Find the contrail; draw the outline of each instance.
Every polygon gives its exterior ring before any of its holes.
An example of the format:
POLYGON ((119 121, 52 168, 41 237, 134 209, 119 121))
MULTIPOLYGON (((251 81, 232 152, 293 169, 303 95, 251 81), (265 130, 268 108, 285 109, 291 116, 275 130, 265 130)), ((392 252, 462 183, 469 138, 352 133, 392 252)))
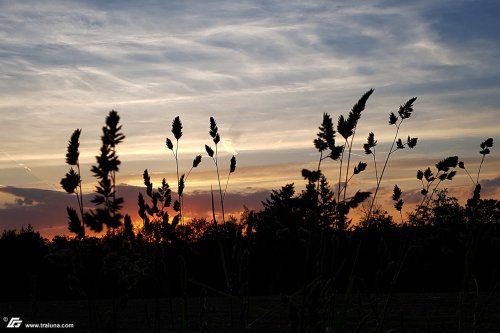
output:
POLYGON ((12 157, 11 155, 4 151, 0 151, 2 153, 10 160, 16 164, 21 168, 25 170, 27 174, 29 174, 37 180, 54 189, 54 190, 58 190, 58 188, 52 184, 51 184, 46 180, 39 177, 33 172, 31 168, 26 165, 22 163, 21 163, 12 157))

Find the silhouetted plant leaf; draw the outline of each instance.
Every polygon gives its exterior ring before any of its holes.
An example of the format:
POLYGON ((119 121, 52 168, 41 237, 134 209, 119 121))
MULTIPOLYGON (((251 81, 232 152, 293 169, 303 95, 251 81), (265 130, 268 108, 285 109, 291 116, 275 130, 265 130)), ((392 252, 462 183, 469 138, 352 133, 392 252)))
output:
POLYGON ((457 156, 453 156, 451 157, 445 158, 444 160, 440 161, 436 164, 436 169, 437 167, 438 171, 442 171, 446 172, 449 171, 450 168, 453 168, 457 166, 458 162, 458 158, 457 156))
MULTIPOLYGON (((182 136, 182 129, 183 127, 179 117, 178 115, 177 117, 175 117, 172 123, 172 129, 171 131, 176 139, 177 140, 179 140, 182 136)), ((168 146, 168 143, 167 144, 168 146)))
POLYGON ((447 173, 444 173, 438 176, 440 177, 437 177, 441 180, 446 180, 448 175, 447 173))
POLYGON ((416 176, 418 180, 422 180, 424 175, 424 173, 420 170, 417 171, 417 176, 416 176))
POLYGON ((404 203, 405 202, 401 199, 399 199, 395 204, 394 206, 397 211, 401 211, 404 203))
POLYGON ((395 184, 393 191, 392 200, 396 201, 399 200, 402 193, 401 189, 396 185, 395 184))
POLYGON ((343 115, 339 116, 337 127, 337 131, 345 140, 353 134, 353 132, 348 123, 345 119, 343 115))
POLYGON ((480 145, 481 148, 484 149, 488 147, 489 148, 491 148, 493 145, 493 138, 488 138, 487 140, 483 141, 480 145))
POLYGON ((358 174, 366 169, 367 165, 367 164, 363 162, 359 162, 357 166, 354 167, 354 174, 358 174))
POLYGON ((215 142, 215 140, 218 134, 218 128, 215 119, 212 117, 210 117, 210 127, 209 132, 210 136, 214 139, 214 143, 216 144, 219 142, 215 142))
POLYGON ((164 213, 163 211, 162 222, 164 225, 168 225, 169 217, 169 215, 167 211, 165 211, 164 213))
POLYGON ((234 155, 233 155, 230 162, 230 173, 233 173, 235 171, 236 167, 236 159, 234 155))
POLYGON ((110 206, 113 210, 117 211, 121 209, 123 205, 124 201, 125 200, 121 197, 117 197, 111 202, 110 206))
POLYGON ((428 194, 428 190, 426 189, 422 189, 420 193, 425 196, 426 195, 428 194))
POLYGON ((146 211, 150 216, 151 216, 155 215, 154 214, 153 208, 147 204, 145 205, 146 211))
POLYGON ((344 146, 335 146, 332 150, 331 148, 331 152, 329 156, 332 160, 338 160, 340 157, 344 149, 344 146))
POLYGON ((146 210, 146 206, 143 195, 140 192, 138 195, 138 204, 139 208, 138 213, 141 218, 144 219, 146 218, 146 213, 145 215, 146 210))
POLYGON ((424 176, 427 181, 430 181, 432 176, 433 176, 433 173, 430 168, 427 168, 424 173, 424 176))
POLYGON ((398 139, 396 143, 397 145, 397 149, 403 149, 405 148, 404 144, 403 144, 401 139, 398 139))
POLYGON ((373 148, 376 146, 377 142, 374 138, 374 133, 372 132, 370 132, 367 138, 367 144, 366 142, 363 146, 365 153, 365 154, 369 155, 373 153, 372 152, 371 148, 373 148))
POLYGON ((93 231, 97 232, 101 232, 103 228, 103 219, 107 218, 110 214, 106 214, 106 212, 101 209, 97 209, 96 212, 90 213, 85 213, 85 224, 93 231))
POLYGON ((365 152, 365 154, 369 155, 373 153, 372 152, 370 148, 369 144, 365 143, 364 145, 363 143, 363 148, 365 152))
POLYGON ((366 103, 369 97, 370 97, 374 90, 370 89, 361 97, 353 107, 350 112, 347 119, 348 129, 351 133, 357 125, 357 123, 360 118, 362 111, 365 109, 366 103))
POLYGON ((202 157, 201 155, 197 155, 193 161, 192 167, 195 168, 201 163, 202 157))
POLYGON ((214 144, 216 144, 217 145, 220 141, 220 136, 218 132, 218 128, 215 119, 212 117, 210 117, 210 126, 209 133, 210 135, 213 139, 214 144))
POLYGON ((180 215, 178 213, 177 216, 176 214, 172 220, 172 224, 171 222, 172 228, 175 228, 178 224, 180 219, 180 215))
POLYGON ((146 192, 148 196, 152 198, 153 196, 153 191, 152 193, 153 185, 150 180, 150 179, 147 168, 146 170, 145 168, 143 175, 144 183, 146 187, 146 192))
POLYGON ((210 156, 208 157, 213 157, 214 155, 214 151, 207 145, 205 145, 205 149, 207 153, 210 156))
POLYGON ((447 177, 448 180, 452 180, 455 175, 456 175, 456 171, 452 170, 454 171, 449 172, 448 176, 447 177))
POLYGON ((121 130, 122 126, 118 126, 120 118, 117 111, 111 110, 106 118, 106 125, 103 129, 102 141, 105 145, 109 145, 110 147, 114 147, 123 141, 125 137, 122 133, 118 132, 121 130))
POLYGON ((327 142, 320 139, 315 139, 313 142, 316 149, 320 152, 325 151, 328 147, 327 142))
POLYGON ((69 220, 68 227, 69 225, 69 231, 73 233, 75 233, 78 238, 82 238, 84 234, 84 229, 76 210, 70 207, 67 207, 67 211, 69 220))
POLYGON ((412 149, 413 148, 416 146, 418 138, 410 138, 410 136, 408 136, 407 141, 407 143, 408 147, 412 149))
POLYGON ((158 213, 159 209, 158 208, 158 204, 159 194, 155 192, 154 191, 152 198, 152 210, 154 214, 158 213))
POLYGON ((164 200, 164 205, 165 207, 169 207, 171 204, 172 197, 171 196, 170 191, 169 189, 168 195, 165 195, 164 200))
POLYGON ((139 193, 138 196, 138 204, 139 208, 138 212, 139 216, 143 219, 144 223, 144 229, 147 231, 149 231, 149 222, 150 222, 148 217, 146 214, 146 210, 147 210, 145 202, 143 197, 141 193, 139 193))
POLYGON ((312 183, 316 182, 319 180, 321 173, 320 171, 311 171, 306 169, 302 169, 302 175, 304 178, 305 179, 312 183))
POLYGON ((396 123, 398 119, 398 118, 392 111, 389 116, 389 124, 392 125, 396 124, 396 123))
POLYGON ((465 166, 463 161, 461 161, 458 163, 458 167, 462 169, 465 169, 465 166))
POLYGON ((76 129, 73 133, 69 141, 67 149, 66 159, 66 163, 69 165, 77 165, 79 156, 79 138, 81 133, 81 129, 76 129))
POLYGON ((167 148, 173 151, 173 145, 172 141, 168 138, 166 140, 166 144, 167 148))
POLYGON ((490 153, 490 149, 486 148, 482 150, 481 149, 480 154, 485 155, 491 154, 490 153))
POLYGON ((173 206, 173 210, 177 212, 180 212, 180 202, 177 200, 175 200, 173 206))
POLYGON ((406 119, 410 117, 412 112, 413 112, 413 105, 414 101, 418 98, 414 97, 413 97, 404 104, 400 106, 400 107, 398 111, 399 116, 403 119, 406 119))
POLYGON ((76 188, 77 188, 80 183, 80 176, 79 174, 75 172, 73 168, 72 167, 68 173, 66 173, 65 177, 61 179, 60 183, 63 188, 66 192, 70 194, 75 193, 76 188))
POLYGON ((370 197, 371 193, 372 192, 363 192, 358 190, 355 194, 351 199, 348 204, 350 208, 355 208, 369 197, 370 197))

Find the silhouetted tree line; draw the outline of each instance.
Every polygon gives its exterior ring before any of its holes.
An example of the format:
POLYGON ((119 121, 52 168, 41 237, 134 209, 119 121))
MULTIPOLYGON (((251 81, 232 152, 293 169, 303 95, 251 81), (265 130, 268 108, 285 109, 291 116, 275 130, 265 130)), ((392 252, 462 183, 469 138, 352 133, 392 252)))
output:
MULTIPOLYGON (((460 290, 466 273, 473 275, 481 290, 491 290, 500 279, 500 269, 496 263, 500 255, 500 200, 480 199, 474 211, 474 221, 468 211, 444 191, 432 202, 424 218, 406 225, 398 225, 384 212, 376 210, 370 224, 347 230, 337 230, 310 222, 310 209, 301 202, 308 199, 307 190, 296 196, 293 184, 289 184, 278 190, 274 190, 264 204, 264 209, 258 212, 246 211, 239 221, 232 217, 217 231, 227 258, 230 280, 236 290, 255 295, 289 293, 296 291, 306 282, 320 276, 327 278, 335 277, 336 287, 340 292, 345 291, 350 275, 350 267, 362 234, 365 233, 356 273, 356 289, 365 292, 381 292, 387 290, 405 242, 411 241, 409 254, 396 287, 400 291, 453 291, 460 290), (468 251, 472 251, 474 260, 465 272, 464 261, 468 251), (475 238, 473 248, 469 249, 471 232, 475 238)), ((113 291, 124 300, 128 297, 180 296, 179 286, 184 284, 189 295, 197 296, 204 285, 220 290, 225 290, 225 282, 219 258, 216 231, 212 222, 205 219, 197 219, 188 224, 178 226, 170 239, 158 247, 143 234, 128 234, 124 231, 99 238, 87 237, 81 240, 58 236, 50 240, 44 239, 30 226, 17 232, 13 230, 4 231, 0 239, 0 259, 5 268, 0 281, 6 287, 2 294, 3 299, 58 299, 91 297, 96 298, 112 297, 113 291)))

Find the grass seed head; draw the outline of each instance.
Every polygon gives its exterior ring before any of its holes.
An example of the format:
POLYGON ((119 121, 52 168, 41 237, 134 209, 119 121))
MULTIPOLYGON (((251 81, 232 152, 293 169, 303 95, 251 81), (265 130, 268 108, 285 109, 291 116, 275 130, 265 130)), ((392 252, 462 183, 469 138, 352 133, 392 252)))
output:
POLYGON ((66 163, 69 165, 75 165, 78 163, 79 153, 79 138, 81 133, 81 129, 76 129, 73 133, 69 141, 67 149, 66 159, 66 163))
POLYGON ((172 123, 172 128, 171 132, 173 133, 176 140, 179 140, 182 136, 182 129, 183 127, 181 122, 179 116, 176 116, 172 123))
POLYGON ((201 163, 202 157, 201 155, 197 155, 193 161, 192 167, 195 168, 201 163))
POLYGON ((392 111, 389 116, 389 124, 392 125, 396 124, 397 120, 398 122, 398 118, 392 111))
POLYGON ((173 145, 172 141, 168 138, 166 140, 166 145, 168 149, 173 150, 173 145))
POLYGON ((205 145, 205 149, 207 153, 210 156, 208 157, 212 157, 214 156, 214 152, 212 148, 207 145, 205 145))
POLYGON ((233 155, 230 162, 230 173, 233 173, 235 171, 236 167, 236 159, 234 155, 233 155))
POLYGON ((75 171, 72 167, 70 170, 60 182, 61 185, 66 192, 70 194, 75 193, 76 188, 77 188, 80 183, 80 175, 77 173, 75 171))

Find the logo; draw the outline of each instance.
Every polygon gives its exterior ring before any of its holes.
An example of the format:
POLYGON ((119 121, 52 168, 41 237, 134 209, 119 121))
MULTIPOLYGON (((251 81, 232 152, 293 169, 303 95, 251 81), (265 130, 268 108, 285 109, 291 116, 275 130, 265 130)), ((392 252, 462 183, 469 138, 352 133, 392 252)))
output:
POLYGON ((12 317, 7 325, 7 328, 19 328, 21 326, 22 322, 19 317, 12 317))

